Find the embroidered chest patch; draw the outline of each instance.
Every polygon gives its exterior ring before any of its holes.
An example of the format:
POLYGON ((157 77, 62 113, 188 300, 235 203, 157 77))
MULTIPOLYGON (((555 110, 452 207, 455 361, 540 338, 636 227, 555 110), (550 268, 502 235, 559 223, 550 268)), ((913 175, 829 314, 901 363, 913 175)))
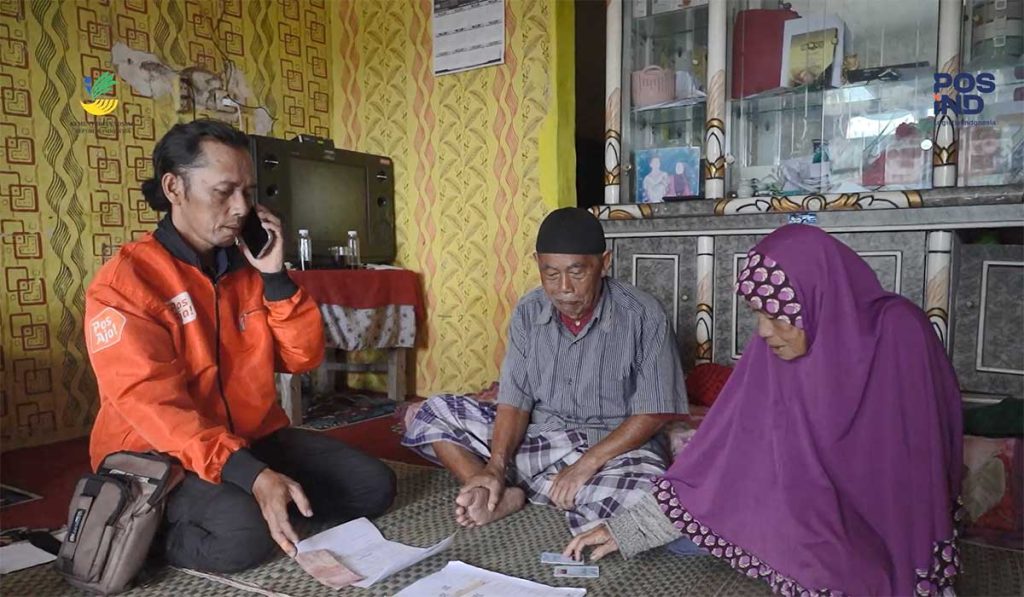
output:
POLYGON ((167 304, 174 310, 183 324, 187 324, 196 320, 197 316, 196 311, 191 298, 187 291, 179 294, 169 300, 167 304))
POLYGON ((115 345, 121 340, 125 326, 126 320, 125 316, 112 307, 106 307, 90 320, 87 341, 89 352, 95 353, 115 345))

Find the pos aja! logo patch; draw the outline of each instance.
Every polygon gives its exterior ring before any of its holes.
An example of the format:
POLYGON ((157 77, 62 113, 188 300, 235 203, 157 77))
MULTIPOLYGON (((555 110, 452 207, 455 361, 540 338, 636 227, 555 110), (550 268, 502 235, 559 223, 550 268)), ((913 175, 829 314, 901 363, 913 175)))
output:
POLYGON ((190 296, 187 291, 182 292, 170 299, 167 303, 176 313, 183 324, 187 324, 196 320, 197 316, 196 311, 190 296))
POLYGON ((89 353, 93 354, 116 345, 122 338, 126 322, 125 316, 110 306, 101 311, 90 320, 87 337, 87 342, 89 353))
POLYGON ((97 116, 102 116, 107 115, 114 111, 118 105, 118 101, 116 98, 102 97, 108 93, 112 93, 116 83, 113 73, 104 71, 95 81, 90 76, 84 77, 85 90, 89 97, 89 102, 80 102, 81 106, 90 114, 97 116))

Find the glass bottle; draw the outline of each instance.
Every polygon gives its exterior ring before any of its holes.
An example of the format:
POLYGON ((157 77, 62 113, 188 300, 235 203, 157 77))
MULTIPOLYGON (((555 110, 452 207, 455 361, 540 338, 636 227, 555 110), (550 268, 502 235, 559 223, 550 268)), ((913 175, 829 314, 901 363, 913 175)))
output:
POLYGON ((361 268, 361 259, 358 234, 357 230, 348 230, 348 245, 349 251, 350 267, 355 268, 361 268))
POLYGON ((300 269, 304 271, 312 268, 312 245, 308 229, 299 229, 299 253, 300 269))

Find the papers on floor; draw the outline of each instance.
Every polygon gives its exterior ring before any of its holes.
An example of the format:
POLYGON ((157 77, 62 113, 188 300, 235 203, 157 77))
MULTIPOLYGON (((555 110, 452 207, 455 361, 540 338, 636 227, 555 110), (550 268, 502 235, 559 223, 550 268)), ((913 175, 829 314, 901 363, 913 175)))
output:
POLYGON ((580 597, 586 595, 586 588, 557 588, 475 567, 459 561, 451 561, 441 570, 414 583, 398 593, 395 597, 507 597, 511 595, 518 597, 580 597))
MULTIPOLYGON (((56 560, 56 556, 34 546, 26 540, 0 547, 0 574, 5 574, 48 563, 56 560)), ((61 541, 65 533, 63 530, 53 535, 61 541)))
POLYGON ((0 547, 0 575, 55 561, 56 556, 35 547, 26 540, 0 547))
POLYGON ((413 547, 385 539, 377 528, 367 518, 360 518, 329 529, 297 543, 297 549, 299 553, 323 549, 331 551, 350 569, 364 579, 353 584, 358 587, 367 588, 376 582, 425 559, 448 548, 454 540, 454 534, 434 545, 426 548, 413 547))

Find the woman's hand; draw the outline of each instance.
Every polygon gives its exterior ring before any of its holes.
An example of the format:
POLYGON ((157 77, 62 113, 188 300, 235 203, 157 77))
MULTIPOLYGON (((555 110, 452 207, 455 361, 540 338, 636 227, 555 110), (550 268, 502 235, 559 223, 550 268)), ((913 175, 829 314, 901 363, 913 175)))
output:
POLYGON ((603 557, 619 549, 616 541, 606 525, 602 524, 594 528, 578 535, 570 542, 562 554, 582 562, 584 547, 593 546, 590 561, 598 561, 603 557))

